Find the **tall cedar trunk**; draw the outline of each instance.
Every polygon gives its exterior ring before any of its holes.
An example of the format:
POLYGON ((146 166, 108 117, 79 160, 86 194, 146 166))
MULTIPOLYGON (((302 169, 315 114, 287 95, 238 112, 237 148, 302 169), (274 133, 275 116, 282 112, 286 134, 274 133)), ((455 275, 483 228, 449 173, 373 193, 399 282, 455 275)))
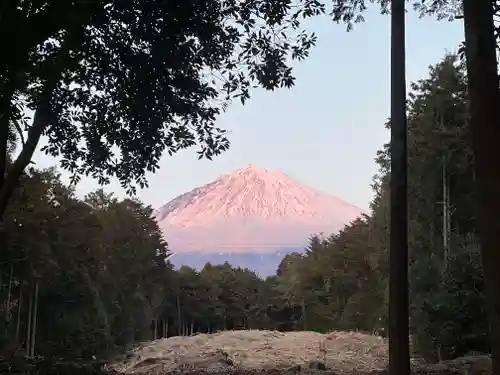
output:
POLYGON ((20 290, 17 315, 16 330, 15 337, 16 341, 19 341, 20 327, 22 311, 23 295, 23 283, 21 280, 20 285, 20 290))
POLYGON ((28 355, 29 356, 31 337, 32 316, 33 304, 33 289, 31 286, 30 294, 28 310, 27 324, 26 333, 26 351, 28 355))
POLYGON ((391 375, 410 375, 409 331, 408 266, 408 219, 407 196, 407 132, 406 109, 406 80, 405 57, 405 0, 391 0, 391 23, 391 167, 390 196, 390 269, 389 296, 389 369, 391 375))
POLYGON ((447 158, 443 157, 442 173, 443 202, 442 201, 443 209, 443 225, 442 229, 443 233, 443 268, 442 272, 444 277, 448 267, 448 263, 450 247, 449 241, 450 237, 450 215, 449 192, 449 183, 447 173, 446 163, 446 159, 447 158))
POLYGON ((498 217, 498 211, 500 207, 500 172, 499 168, 500 158, 500 114, 496 108, 500 102, 499 83, 497 72, 496 47, 493 18, 494 13, 493 8, 494 0, 464 0, 464 20, 469 99, 475 168, 475 181, 478 194, 478 227, 482 248, 482 258, 488 298, 490 315, 490 336, 493 360, 493 374, 500 375, 500 272, 496 271, 500 264, 500 253, 498 249, 500 242, 500 221, 498 217))
POLYGON ((35 355, 36 332, 37 324, 38 301, 38 296, 39 284, 38 280, 35 281, 34 292, 33 314, 33 319, 31 332, 30 349, 30 355, 33 356, 35 355))
POLYGON ((306 331, 307 329, 307 324, 306 307, 304 298, 302 298, 301 303, 301 310, 302 316, 303 330, 306 331))
POLYGON ((176 305, 177 303, 177 309, 178 331, 178 335, 181 336, 182 326, 182 319, 181 314, 180 299, 179 294, 177 294, 176 305))

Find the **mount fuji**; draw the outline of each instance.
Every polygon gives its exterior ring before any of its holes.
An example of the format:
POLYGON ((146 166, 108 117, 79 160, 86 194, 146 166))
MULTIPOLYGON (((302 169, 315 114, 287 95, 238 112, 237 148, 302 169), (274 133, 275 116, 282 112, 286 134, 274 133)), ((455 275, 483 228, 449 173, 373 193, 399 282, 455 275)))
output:
POLYGON ((361 215, 362 210, 334 196, 307 186, 295 180, 282 172, 249 165, 249 166, 223 175, 214 181, 194 189, 174 199, 157 209, 153 213, 173 254, 171 260, 176 266, 185 265, 200 269, 208 262, 215 264, 227 262, 233 265, 248 268, 256 271, 262 276, 273 274, 284 255, 292 251, 302 252, 312 234, 324 233, 328 235, 336 232, 347 224, 361 215))

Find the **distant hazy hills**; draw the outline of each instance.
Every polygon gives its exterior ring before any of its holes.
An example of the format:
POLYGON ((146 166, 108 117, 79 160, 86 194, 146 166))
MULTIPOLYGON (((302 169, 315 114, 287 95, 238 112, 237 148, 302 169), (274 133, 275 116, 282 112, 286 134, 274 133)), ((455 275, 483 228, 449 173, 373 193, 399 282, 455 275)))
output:
POLYGON ((222 264, 226 261, 235 267, 239 266, 243 268, 248 268, 253 270, 262 276, 266 276, 273 275, 282 259, 287 253, 294 252, 301 252, 305 249, 302 246, 295 248, 290 248, 275 252, 261 253, 263 252, 241 252, 231 253, 227 252, 223 253, 188 253, 174 254, 170 259, 177 267, 184 265, 192 267, 196 269, 202 269, 207 262, 213 264, 222 264))
POLYGON ((324 192, 306 186, 279 171, 251 166, 220 176, 217 180, 197 188, 174 199, 155 211, 154 215, 174 255, 171 260, 177 265, 188 265, 200 269, 207 261, 216 264, 226 261, 234 265, 253 269, 264 275, 272 274, 285 254, 292 251, 302 251, 311 234, 322 232, 328 234, 335 232, 361 214, 360 209, 324 192))

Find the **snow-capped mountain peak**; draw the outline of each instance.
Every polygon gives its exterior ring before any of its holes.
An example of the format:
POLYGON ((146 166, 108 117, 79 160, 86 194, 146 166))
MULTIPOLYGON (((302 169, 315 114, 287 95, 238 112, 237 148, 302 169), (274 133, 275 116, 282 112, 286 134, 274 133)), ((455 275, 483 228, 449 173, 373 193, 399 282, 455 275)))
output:
POLYGON ((173 252, 195 252, 228 251, 232 252, 251 251, 267 251, 304 244, 311 234, 319 232, 333 233, 361 214, 361 210, 331 195, 304 185, 280 171, 250 165, 223 175, 214 181, 199 187, 174 199, 156 210, 154 214, 173 252))

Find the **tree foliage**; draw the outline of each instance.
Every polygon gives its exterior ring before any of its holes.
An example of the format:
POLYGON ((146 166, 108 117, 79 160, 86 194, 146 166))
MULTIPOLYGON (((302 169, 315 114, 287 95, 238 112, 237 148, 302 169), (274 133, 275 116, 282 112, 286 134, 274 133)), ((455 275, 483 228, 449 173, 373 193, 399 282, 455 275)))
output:
MULTIPOLYGON (((232 1, 144 1, 78 0, 63 2, 41 0, 35 1, 8 1, 2 2, 0 10, 0 31, 1 35, 16 34, 19 38, 2 38, 0 48, 7 52, 0 59, 0 154, 6 154, 8 124, 20 134, 27 136, 0 192, 0 208, 2 212, 18 179, 30 161, 42 135, 46 136, 48 143, 42 149, 50 155, 61 158, 61 166, 71 172, 75 181, 83 175, 89 175, 106 184, 114 176, 133 194, 136 186, 147 186, 146 173, 156 171, 161 155, 198 145, 200 157, 210 158, 229 148, 226 132, 215 125, 216 118, 234 98, 249 99, 251 87, 260 86, 267 90, 292 86, 294 82, 290 61, 305 59, 317 36, 302 29, 301 20, 324 13, 325 6, 316 0, 280 1, 270 3, 260 0, 232 1), (23 115, 26 107, 34 112, 32 122, 23 115)), ((0 168, 3 172, 7 166, 2 161, 0 168)))

